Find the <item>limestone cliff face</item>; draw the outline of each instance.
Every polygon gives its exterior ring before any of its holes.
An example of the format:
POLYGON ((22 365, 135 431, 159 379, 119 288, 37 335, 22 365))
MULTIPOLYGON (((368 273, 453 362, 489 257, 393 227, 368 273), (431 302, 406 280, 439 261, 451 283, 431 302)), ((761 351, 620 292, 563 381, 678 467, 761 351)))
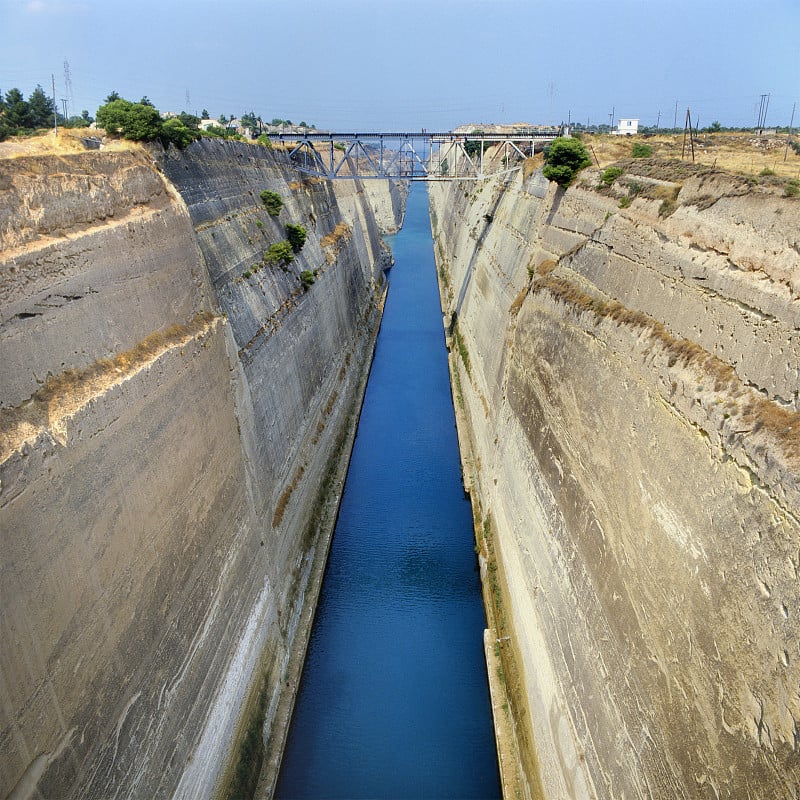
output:
POLYGON ((770 189, 707 170, 643 163, 628 170, 610 191, 597 192, 598 174, 590 171, 566 193, 536 175, 483 186, 441 183, 430 190, 444 308, 456 317, 450 363, 462 411, 461 435, 466 469, 483 518, 482 550, 489 603, 504 669, 527 797, 794 798, 800 785, 800 421, 798 399, 800 384, 800 204, 770 189), (636 195, 629 208, 619 208, 620 195, 636 195))
POLYGON ((182 154, 152 155, 143 150, 0 161, 0 384, 0 538, 0 677, 3 686, 0 731, 0 794, 18 797, 204 797, 220 790, 249 708, 263 703, 267 732, 281 742, 292 649, 301 649, 328 543, 332 518, 380 313, 381 270, 388 260, 371 207, 359 195, 346 201, 344 217, 333 191, 324 185, 298 182, 282 154, 236 143, 201 142, 182 154), (285 268, 266 266, 244 277, 289 222, 305 225, 309 235, 301 253, 285 268), (281 194, 286 203, 278 218, 269 217, 258 195, 266 188, 281 194), (316 282, 305 292, 298 274, 316 270, 316 282))

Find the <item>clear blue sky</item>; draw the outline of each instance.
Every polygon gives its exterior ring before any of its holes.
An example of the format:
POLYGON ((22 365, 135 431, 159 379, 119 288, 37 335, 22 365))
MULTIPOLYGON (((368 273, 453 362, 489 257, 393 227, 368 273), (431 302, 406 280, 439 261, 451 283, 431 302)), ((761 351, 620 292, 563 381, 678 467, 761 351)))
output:
POLYGON ((643 124, 673 124, 676 100, 680 125, 688 105, 703 126, 716 119, 731 125, 754 125, 761 93, 771 93, 767 124, 788 124, 794 100, 800 104, 800 0, 419 0, 0 0, 0 89, 20 88, 26 97, 39 83, 48 90, 54 73, 58 99, 67 96, 63 62, 69 62, 72 87, 70 113, 96 109, 113 89, 132 101, 146 94, 160 110, 238 114, 252 109, 267 120, 277 116, 330 129, 444 129, 468 122, 558 122, 570 115, 579 121, 608 122, 613 107, 617 117, 639 117, 643 124))

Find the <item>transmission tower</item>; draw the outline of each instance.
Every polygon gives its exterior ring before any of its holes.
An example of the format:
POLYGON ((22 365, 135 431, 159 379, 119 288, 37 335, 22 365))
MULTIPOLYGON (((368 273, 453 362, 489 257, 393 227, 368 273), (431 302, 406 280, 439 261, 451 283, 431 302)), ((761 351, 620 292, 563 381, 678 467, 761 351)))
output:
POLYGON ((64 92, 67 98, 63 98, 64 104, 64 112, 65 120, 67 117, 67 104, 74 106, 74 100, 72 86, 70 66, 68 60, 65 60, 63 65, 64 73, 64 84, 65 88, 64 92))

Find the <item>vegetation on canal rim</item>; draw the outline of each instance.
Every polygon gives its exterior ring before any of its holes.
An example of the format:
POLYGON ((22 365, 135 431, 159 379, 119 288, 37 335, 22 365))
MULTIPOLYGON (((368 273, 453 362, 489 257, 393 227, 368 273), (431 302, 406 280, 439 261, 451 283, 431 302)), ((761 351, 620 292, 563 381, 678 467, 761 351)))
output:
POLYGON ((556 182, 563 187, 567 187, 573 182, 579 171, 590 165, 591 161, 584 145, 575 138, 558 138, 550 146, 545 149, 543 175, 548 179, 556 182))
POLYGON ((600 179, 602 184, 608 187, 612 185, 614 181, 624 173, 624 171, 621 167, 611 166, 606 169, 602 174, 600 179))

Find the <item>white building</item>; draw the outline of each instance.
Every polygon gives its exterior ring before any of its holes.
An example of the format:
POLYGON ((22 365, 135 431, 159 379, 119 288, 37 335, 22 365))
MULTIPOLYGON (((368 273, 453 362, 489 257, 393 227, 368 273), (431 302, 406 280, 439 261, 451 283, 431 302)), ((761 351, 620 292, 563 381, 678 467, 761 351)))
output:
POLYGON ((636 135, 638 132, 639 119, 619 119, 617 128, 612 131, 612 134, 617 135, 636 135))

